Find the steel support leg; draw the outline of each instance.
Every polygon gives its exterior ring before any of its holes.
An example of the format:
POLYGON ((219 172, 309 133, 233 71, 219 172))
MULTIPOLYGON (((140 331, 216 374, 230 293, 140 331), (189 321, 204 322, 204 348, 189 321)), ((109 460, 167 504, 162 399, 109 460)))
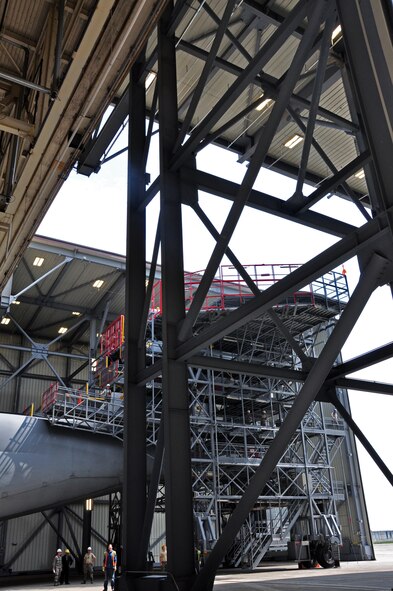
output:
POLYGON ((194 585, 193 591, 205 591, 213 586, 215 573, 238 532, 267 482, 273 470, 276 466, 310 405, 324 382, 341 349, 374 289, 387 261, 379 255, 375 254, 361 276, 359 283, 346 308, 333 331, 320 356, 315 363, 300 392, 275 438, 272 442, 261 464, 252 478, 249 485, 228 522, 222 534, 194 585))
POLYGON ((159 56, 159 117, 160 151, 161 229, 162 259, 163 330, 163 352, 162 367, 165 457, 164 462, 166 509, 166 537, 168 552, 168 569, 175 579, 179 589, 190 589, 194 576, 194 545, 189 412, 187 369, 185 362, 177 361, 175 352, 178 341, 178 326, 185 316, 183 253, 180 182, 178 173, 169 171, 169 163, 177 137, 177 110, 175 38, 167 35, 171 4, 160 22, 158 42, 159 56))
POLYGON ((124 402, 124 474, 123 489, 122 538, 124 551, 122 557, 124 571, 142 571, 146 565, 146 556, 140 554, 140 541, 142 533, 146 503, 146 399, 145 388, 137 385, 137 373, 145 367, 145 344, 139 340, 145 295, 146 266, 145 247, 146 232, 145 223, 145 210, 138 207, 145 197, 145 168, 144 164, 145 130, 145 92, 144 83, 140 80, 142 64, 138 61, 131 71, 130 82, 130 99, 127 206, 127 259, 126 282, 126 324, 125 328, 126 352, 124 402))
POLYGON ((92 510, 86 508, 86 501, 83 512, 82 536, 81 554, 80 555, 81 560, 81 564, 83 564, 83 557, 91 543, 91 532, 92 514, 92 510))

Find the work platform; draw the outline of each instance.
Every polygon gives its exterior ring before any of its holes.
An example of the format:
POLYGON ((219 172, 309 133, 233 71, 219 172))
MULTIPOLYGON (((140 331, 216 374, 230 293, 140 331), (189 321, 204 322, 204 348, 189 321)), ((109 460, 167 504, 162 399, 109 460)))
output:
MULTIPOLYGON (((260 591, 377 591, 389 591, 393 584, 393 544, 381 544, 376 546, 376 561, 360 562, 344 562, 339 569, 322 569, 300 570, 292 563, 267 563, 264 567, 252 572, 243 571, 235 573, 227 572, 220 574, 215 578, 214 591, 248 591, 256 589, 260 591)), ((33 583, 29 575, 29 581, 22 577, 0 581, 0 587, 9 591, 43 591, 53 587, 52 579, 42 580, 33 583)), ((89 588, 93 591, 102 590, 102 578, 97 578, 91 586, 81 584, 79 578, 74 578, 68 587, 71 591, 84 591, 89 588)))

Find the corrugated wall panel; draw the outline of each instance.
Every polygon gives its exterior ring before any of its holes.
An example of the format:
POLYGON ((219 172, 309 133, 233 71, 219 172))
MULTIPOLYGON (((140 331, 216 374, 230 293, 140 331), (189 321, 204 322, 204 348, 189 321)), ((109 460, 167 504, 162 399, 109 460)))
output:
POLYGON ((159 557, 161 545, 166 542, 165 539, 165 513, 155 513, 153 521, 151 534, 150 539, 150 548, 153 554, 155 561, 159 563, 159 557))
MULTIPOLYGON (((75 503, 64 509, 64 515, 59 518, 59 512, 55 513, 51 519, 56 528, 62 522, 61 535, 64 541, 58 541, 56 533, 40 512, 34 514, 13 519, 7 521, 5 562, 13 572, 30 572, 52 570, 52 561, 58 545, 64 550, 68 547, 73 555, 77 555, 74 538, 84 554, 86 550, 81 548, 83 531, 83 503, 75 503)), ((91 545, 97 558, 97 568, 100 568, 107 543, 109 518, 108 511, 109 504, 107 496, 95 500, 93 504, 91 545)), ((52 512, 50 510, 45 513, 50 516, 52 512)))
POLYGON ((13 572, 37 571, 50 569, 54 554, 56 550, 56 536, 53 530, 44 518, 42 514, 37 513, 35 514, 26 516, 7 521, 7 539, 5 560, 13 572), (18 554, 22 548, 24 548, 19 557, 18 554))

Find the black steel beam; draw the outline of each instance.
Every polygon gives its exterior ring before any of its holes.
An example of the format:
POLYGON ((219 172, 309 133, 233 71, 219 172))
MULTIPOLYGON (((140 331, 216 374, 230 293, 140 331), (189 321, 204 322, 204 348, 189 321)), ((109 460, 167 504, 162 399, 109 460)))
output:
POLYGON ((179 175, 168 169, 177 137, 177 108, 176 49, 174 35, 167 35, 170 24, 170 14, 167 8, 158 26, 159 102, 160 182, 160 206, 163 310, 162 319, 163 354, 162 359, 162 389, 163 395, 165 503, 166 538, 168 550, 168 568, 175 580, 179 591, 189 591, 195 576, 194 551, 193 495, 192 488, 188 389, 188 376, 186 364, 176 359, 175 351, 178 341, 178 327, 185 315, 185 308, 181 199, 181 186, 179 175))
POLYGON ((298 382, 303 382, 306 380, 308 373, 304 371, 290 369, 285 367, 268 366, 264 365, 214 357, 210 356, 194 355, 188 359, 188 365, 206 369, 210 369, 218 371, 225 371, 252 376, 290 380, 298 382))
POLYGON ((140 341, 145 297, 146 263, 146 211, 139 207, 145 196, 145 88, 141 73, 144 67, 143 54, 133 67, 130 76, 129 111, 129 141, 127 187, 127 242, 126 246, 127 258, 126 284, 125 333, 124 426, 123 444, 124 450, 124 467, 122 515, 123 566, 124 570, 141 571, 146 568, 147 555, 142 553, 140 542, 143 532, 146 503, 147 473, 146 460, 146 396, 145 387, 138 385, 137 373, 145 367, 146 355, 145 343, 140 341))
MULTIPOLYGON (((344 181, 341 186, 343 195, 339 189, 340 185, 335 189, 335 194, 344 197, 348 196, 353 202, 365 218, 366 220, 370 220, 371 216, 365 208, 360 199, 365 200, 365 196, 357 195, 355 191, 344 181)), ((338 170, 326 153, 321 147, 314 137, 312 140, 312 145, 316 151, 329 168, 334 175, 338 174, 338 170)), ((291 116, 303 133, 305 134, 306 128, 301 118, 292 107, 288 106, 288 111, 291 116)), ((319 184, 317 183, 319 187, 323 181, 322 178, 319 184)), ((305 177, 307 180, 307 170, 305 177)), ((298 210, 297 214, 302 210, 298 210)))
POLYGON ((287 202, 287 205, 290 209, 293 205, 296 211, 303 212, 309 209, 329 193, 332 193, 340 185, 364 166, 370 159, 370 154, 367 152, 361 154, 334 175, 328 178, 320 184, 320 186, 304 200, 304 203, 297 207, 298 203, 296 196, 290 198, 287 202))
POLYGON ((128 86, 115 107, 97 137, 91 139, 83 150, 79 158, 77 165, 77 172, 86 176, 90 176, 93 172, 98 174, 101 159, 121 127, 129 113, 129 89, 128 86))
POLYGON ((335 379, 360 370, 389 359, 393 358, 393 341, 383 346, 368 352, 358 357, 349 360, 333 368, 329 377, 335 379))
MULTIPOLYGON (((307 211, 302 214, 295 214, 285 208, 285 201, 265 193, 253 189, 250 194, 247 202, 247 206, 276 216, 294 222, 304 225, 313 229, 328 233, 341 238, 356 230, 356 227, 349 224, 313 211, 307 211)), ((199 190, 233 201, 234 200, 241 186, 236 183, 190 167, 184 167, 181 171, 181 175, 183 183, 189 183, 196 184, 199 190)))
POLYGON ((393 395, 393 385, 391 384, 372 381, 364 380, 353 378, 337 378, 334 382, 337 387, 353 390, 359 391, 376 393, 378 394, 393 395))

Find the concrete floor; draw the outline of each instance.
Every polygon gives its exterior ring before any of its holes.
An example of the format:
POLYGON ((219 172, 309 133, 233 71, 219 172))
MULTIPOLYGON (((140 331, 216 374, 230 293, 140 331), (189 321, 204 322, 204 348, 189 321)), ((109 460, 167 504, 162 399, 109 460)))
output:
MULTIPOLYGON (((377 544, 375 548, 377 560, 365 562, 342 562, 340 568, 334 569, 321 569, 299 570, 294 563, 269 563, 254 573, 221 574, 216 577, 214 591, 393 591, 393 544, 377 544)), ((53 589, 53 581, 48 579, 34 582, 30 577, 16 577, 10 581, 0 580, 0 587, 7 591, 41 591, 53 589)), ((93 584, 85 585, 81 584, 79 579, 75 579, 66 587, 61 587, 62 590, 73 591, 102 591, 102 579, 97 579, 93 584)))

